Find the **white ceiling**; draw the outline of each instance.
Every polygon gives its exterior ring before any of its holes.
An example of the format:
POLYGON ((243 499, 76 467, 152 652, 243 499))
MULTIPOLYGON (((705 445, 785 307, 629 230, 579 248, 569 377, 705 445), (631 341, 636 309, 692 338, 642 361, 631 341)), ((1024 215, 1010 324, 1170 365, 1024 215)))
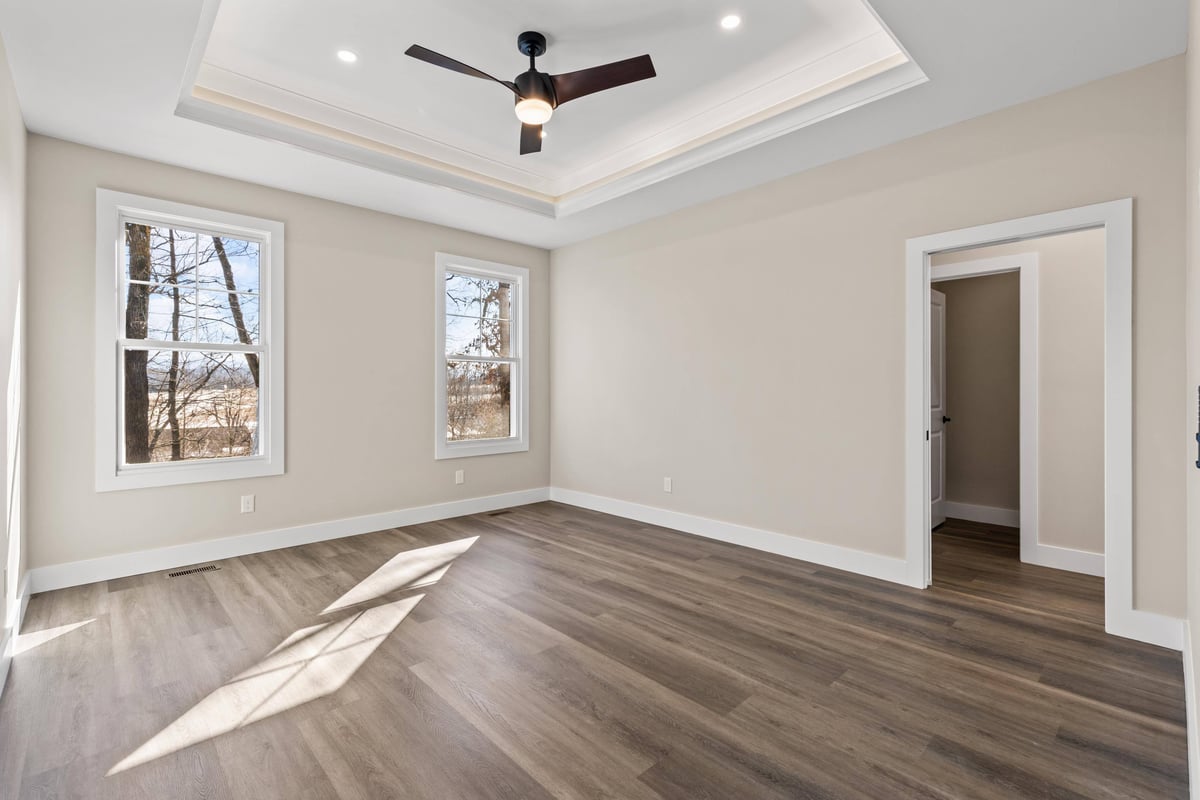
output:
MULTIPOLYGON (((404 162, 409 154, 439 162, 480 183, 504 183, 508 192, 548 202, 558 214, 557 199, 595 188, 669 156, 689 151, 710 139, 728 135, 838 91, 907 63, 906 55, 862 0, 739 0, 745 24, 732 31, 717 24, 727 9, 724 0, 609 0, 603 4, 534 0, 519 4, 472 0, 444 3, 401 4, 388 0, 358 0, 352 3, 284 3, 277 0, 220 0, 211 31, 200 30, 195 94, 184 89, 190 116, 223 125, 230 106, 255 114, 258 125, 280 110, 292 118, 274 133, 284 139, 300 120, 319 123, 329 138, 344 133, 394 148, 393 157, 404 162), (403 55, 408 44, 419 43, 507 80, 528 68, 528 60, 516 50, 516 34, 529 28, 547 33, 550 46, 537 68, 550 73, 568 72, 647 53, 653 57, 658 77, 588 97, 559 109, 548 125, 542 153, 520 156, 512 95, 501 86, 445 71, 403 55), (339 47, 353 50, 360 59, 350 66, 334 57, 339 47), (197 98, 219 106, 208 115, 197 98)), ((910 71, 893 76, 896 89, 924 78, 910 71)))
POLYGON ((425 5, 343 0, 339 4, 268 0, 132 0, 85 4, 75 0, 0 0, 0 25, 28 128, 33 132, 545 247, 569 243, 1004 107, 1184 52, 1187 26, 1187 0, 873 0, 873 9, 913 61, 812 101, 806 119, 734 131, 721 138, 634 170, 640 179, 600 192, 564 214, 563 199, 551 196, 581 170, 625 150, 642 135, 674 130, 679 119, 743 91, 763 74, 793 74, 807 53, 819 62, 828 43, 862 30, 859 0, 737 1, 727 6, 702 0, 665 2, 532 0, 523 4, 454 0, 425 5), (525 28, 544 29, 552 48, 539 65, 550 71, 566 71, 644 52, 653 55, 661 77, 568 104, 557 112, 536 168, 516 156, 516 122, 503 90, 399 56, 414 41, 509 79, 523 66, 513 40, 525 28), (362 157, 370 147, 340 141, 327 130, 282 133, 278 122, 229 108, 205 122, 178 115, 196 80, 216 65, 346 114, 368 117, 493 165, 490 169, 518 169, 535 177, 510 184, 468 167, 410 161, 407 153, 378 147, 377 158, 362 157), (730 9, 744 14, 745 26, 730 36, 715 21, 730 9), (807 36, 816 13, 833 14, 829 38, 807 36), (329 55, 342 46, 361 53, 360 63, 346 70, 329 55), (719 81, 733 62, 761 59, 719 81), (502 185, 503 192, 480 191, 481 182, 502 185), (393 70, 396 103, 387 103, 393 70))

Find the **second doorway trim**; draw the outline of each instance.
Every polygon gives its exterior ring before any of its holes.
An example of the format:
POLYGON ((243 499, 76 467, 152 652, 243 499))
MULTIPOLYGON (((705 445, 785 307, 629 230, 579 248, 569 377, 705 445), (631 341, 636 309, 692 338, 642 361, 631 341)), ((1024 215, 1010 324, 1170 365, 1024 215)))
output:
POLYGON ((1014 272, 1019 272, 1019 451, 1019 508, 1020 558, 1022 562, 1101 577, 1105 575, 1105 559, 1103 554, 1043 544, 1038 536, 1039 436, 1040 425, 1038 392, 1039 384, 1039 259, 1037 251, 955 263, 930 266, 930 283, 1014 272))
MULTIPOLYGON (((1020 558, 1022 562, 1103 575, 1103 558, 1097 564, 1081 564, 1087 569, 1079 569, 1080 563, 1063 561, 1055 551, 1061 548, 1041 547, 1038 536, 1038 474, 1039 414, 1038 385, 1039 257, 1036 251, 930 266, 930 284, 1015 272, 1019 275, 1019 504, 1020 558)), ((960 503, 952 503, 953 508, 961 507, 960 503)))

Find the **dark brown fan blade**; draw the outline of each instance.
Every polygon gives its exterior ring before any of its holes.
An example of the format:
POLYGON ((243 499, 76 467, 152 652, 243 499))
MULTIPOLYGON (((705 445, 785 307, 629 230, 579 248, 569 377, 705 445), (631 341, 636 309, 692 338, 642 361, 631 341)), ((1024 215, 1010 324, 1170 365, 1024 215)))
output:
POLYGON ((621 61, 569 73, 551 76, 558 105, 583 96, 657 76, 650 55, 643 55, 621 61))
POLYGON ((541 152, 542 136, 541 138, 542 129, 541 125, 522 124, 520 142, 520 155, 541 152))
POLYGON ((516 87, 512 82, 500 80, 482 71, 458 61, 418 45, 413 44, 404 54, 416 59, 469 76, 494 81, 504 86, 519 96, 516 87))

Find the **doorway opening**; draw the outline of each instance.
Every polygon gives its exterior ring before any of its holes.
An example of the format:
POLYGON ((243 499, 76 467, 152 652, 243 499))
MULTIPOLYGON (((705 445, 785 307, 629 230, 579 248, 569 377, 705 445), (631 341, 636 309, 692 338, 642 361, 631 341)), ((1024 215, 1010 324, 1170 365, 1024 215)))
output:
POLYGON ((1105 235, 1102 227, 930 255, 930 451, 932 574, 935 584, 969 592, 977 588, 1013 603, 1056 608, 1077 618, 1102 621, 1104 558, 1104 293, 1105 235), (1083 574, 1078 578, 1039 574, 1044 567, 1083 574), (1044 582, 1057 588, 1047 593, 1035 588, 1044 582))
POLYGON ((1182 629, 1176 619, 1133 608, 1132 330, 1133 200, 1127 199, 909 239, 906 253, 905 423, 905 514, 907 583, 924 589, 932 580, 930 409, 930 277, 935 256, 989 246, 1022 242, 1051 235, 1100 228, 1104 237, 1103 393, 1104 569, 1105 628, 1107 632, 1178 649, 1182 644, 1182 629))

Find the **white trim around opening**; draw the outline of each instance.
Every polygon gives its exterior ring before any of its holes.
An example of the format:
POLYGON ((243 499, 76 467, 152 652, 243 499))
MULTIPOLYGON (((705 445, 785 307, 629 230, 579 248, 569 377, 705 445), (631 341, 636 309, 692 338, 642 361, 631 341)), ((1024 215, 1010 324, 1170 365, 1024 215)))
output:
POLYGON ((1019 482, 1020 560, 1031 563, 1042 563, 1038 558, 1038 368, 1039 260, 1036 251, 1006 256, 940 265, 930 267, 930 282, 941 282, 1014 272, 1019 272, 1019 429, 1020 433, 1019 482))
POLYGON ((1133 199, 1127 198, 1110 202, 914 238, 907 241, 905 286, 906 322, 905 363, 905 524, 907 583, 920 588, 928 587, 931 577, 929 545, 929 447, 927 442, 929 397, 928 382, 929 346, 930 254, 1025 240, 1054 234, 1103 227, 1106 241, 1105 292, 1105 511, 1105 629, 1109 633, 1177 649, 1182 648, 1183 624, 1179 619, 1134 608, 1133 564, 1132 315, 1133 199))
POLYGON ((530 424, 529 315, 529 272, 526 268, 437 252, 435 258, 435 417, 434 424, 435 442, 434 459, 444 459, 528 451, 530 446, 529 432, 530 424), (510 349, 496 356, 463 354, 449 355, 447 345, 447 275, 494 280, 511 285, 510 306, 510 349), (448 414, 447 373, 449 363, 454 361, 481 364, 508 364, 510 371, 510 390, 509 435, 505 437, 450 440, 447 422, 448 414))
MULTIPOLYGON (((285 227, 283 222, 99 188, 96 192, 96 255, 94 336, 95 358, 95 486, 97 493, 223 480, 282 475, 285 470, 285 283, 285 227), (257 300, 260 324, 257 343, 247 344, 235 341, 186 341, 187 336, 155 341, 148 333, 132 338, 125 327, 127 276, 125 251, 127 222, 185 230, 206 235, 229 236, 256 243, 259 247, 257 300), (127 463, 125 447, 124 350, 152 350, 258 354, 261 383, 257 388, 255 453, 241 456, 127 463)), ((219 287, 216 292, 243 294, 219 287)))

